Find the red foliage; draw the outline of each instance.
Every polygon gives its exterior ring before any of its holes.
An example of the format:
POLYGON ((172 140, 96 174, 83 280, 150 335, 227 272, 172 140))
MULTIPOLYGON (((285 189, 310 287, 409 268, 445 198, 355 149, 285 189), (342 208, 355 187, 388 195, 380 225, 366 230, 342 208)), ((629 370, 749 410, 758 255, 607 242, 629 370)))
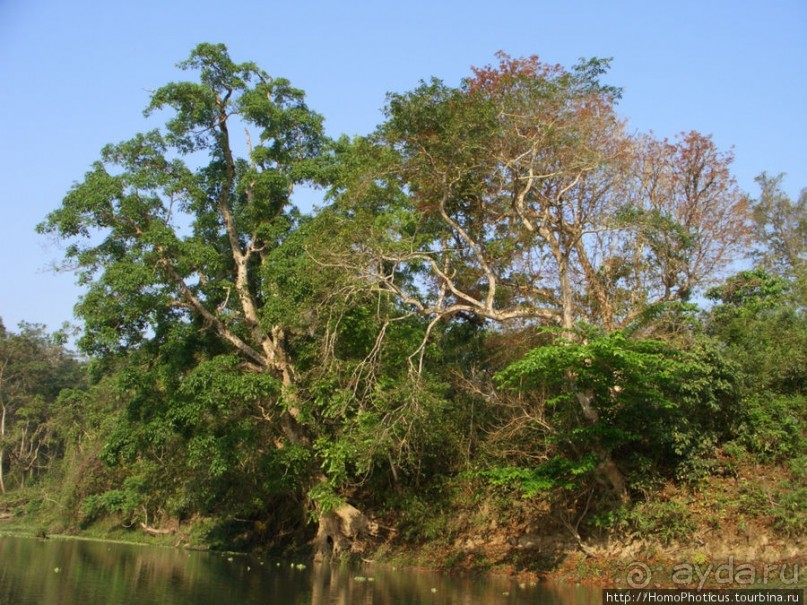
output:
POLYGON ((526 79, 554 79, 564 74, 565 70, 559 65, 549 65, 541 62, 537 55, 519 58, 513 58, 503 51, 499 51, 495 54, 499 60, 498 66, 472 67, 471 69, 474 75, 468 82, 470 92, 483 91, 489 93, 499 91, 505 92, 513 88, 517 83, 526 79))

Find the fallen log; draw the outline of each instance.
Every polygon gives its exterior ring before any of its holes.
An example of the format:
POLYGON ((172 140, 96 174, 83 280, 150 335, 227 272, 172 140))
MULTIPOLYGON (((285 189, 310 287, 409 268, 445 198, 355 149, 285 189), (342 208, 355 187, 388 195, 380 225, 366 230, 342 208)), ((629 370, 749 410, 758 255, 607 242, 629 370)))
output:
POLYGON ((160 529, 148 526, 145 523, 141 522, 140 525, 143 530, 148 534, 157 536, 160 535, 170 535, 174 534, 177 530, 171 528, 165 529, 160 529))

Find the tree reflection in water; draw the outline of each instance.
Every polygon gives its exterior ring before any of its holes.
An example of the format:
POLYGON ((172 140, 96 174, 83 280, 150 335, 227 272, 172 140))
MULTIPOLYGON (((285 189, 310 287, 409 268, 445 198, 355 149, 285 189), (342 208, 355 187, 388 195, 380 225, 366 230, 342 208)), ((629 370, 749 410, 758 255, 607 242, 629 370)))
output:
POLYGON ((423 604, 438 605, 539 604, 600 603, 600 590, 568 586, 542 585, 522 585, 510 578, 491 576, 457 576, 379 566, 350 567, 344 565, 310 564, 305 566, 248 556, 102 542, 57 539, 43 540, 0 536, 0 605, 52 604, 61 605, 170 603, 174 605, 270 604, 295 605, 408 605, 423 604))

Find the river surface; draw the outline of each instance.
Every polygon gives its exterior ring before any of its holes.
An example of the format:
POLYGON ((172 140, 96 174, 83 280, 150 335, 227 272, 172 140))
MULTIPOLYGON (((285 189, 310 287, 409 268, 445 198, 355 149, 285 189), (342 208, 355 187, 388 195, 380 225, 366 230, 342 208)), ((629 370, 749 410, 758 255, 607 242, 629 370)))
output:
POLYGON ((65 539, 40 539, 0 536, 0 605, 114 605, 118 604, 225 605, 233 604, 324 605, 395 605, 592 604, 601 602, 600 590, 567 585, 527 584, 508 578, 493 576, 459 576, 373 565, 357 568, 265 559, 250 556, 194 551, 147 546, 65 539))

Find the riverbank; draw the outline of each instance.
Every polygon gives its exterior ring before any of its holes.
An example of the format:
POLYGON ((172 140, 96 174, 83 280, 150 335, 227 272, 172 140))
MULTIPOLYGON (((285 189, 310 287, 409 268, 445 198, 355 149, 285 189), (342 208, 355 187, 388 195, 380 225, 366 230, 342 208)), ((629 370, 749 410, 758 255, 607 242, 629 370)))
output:
POLYGON ((483 573, 514 576, 529 582, 550 581, 613 588, 722 588, 807 586, 807 545, 803 537, 784 539, 762 533, 755 537, 737 535, 724 542, 719 539, 693 543, 666 543, 650 540, 613 540, 586 546, 587 553, 560 537, 541 539, 541 545, 552 545, 549 553, 536 544, 511 546, 505 545, 478 547, 471 551, 464 549, 448 549, 427 545, 411 550, 382 550, 376 554, 377 560, 388 564, 439 570, 450 573, 483 573), (546 560, 556 561, 553 565, 545 565, 546 560))
POLYGON ((528 499, 491 491, 482 491, 467 482, 446 490, 440 506, 418 511, 421 517, 413 524, 413 515, 389 515, 380 522, 398 528, 376 551, 375 558, 401 564, 442 569, 454 572, 485 572, 613 587, 708 587, 787 586, 807 584, 807 496, 800 469, 794 465, 766 465, 743 463, 723 458, 723 465, 694 484, 666 483, 643 499, 623 506, 594 498, 562 501, 573 505, 565 509, 558 505, 558 494, 528 499))
MULTIPOLYGON (((788 541, 762 532, 754 536, 738 535, 727 541, 712 540, 689 544, 678 543, 666 544, 653 540, 613 541, 587 546, 587 553, 558 537, 552 546, 557 563, 552 569, 540 566, 549 553, 541 548, 550 545, 550 538, 531 544, 521 543, 509 548, 500 544, 473 550, 444 548, 434 544, 393 548, 383 546, 366 558, 356 558, 354 563, 372 568, 411 569, 449 574, 503 576, 513 577, 521 584, 532 586, 549 582, 607 588, 697 588, 804 587, 807 583, 807 561, 803 555, 807 551, 803 535, 788 541)), ((24 523, 0 523, 0 536, 48 539, 64 539, 124 545, 156 546, 194 551, 209 550, 208 546, 188 543, 178 545, 169 537, 117 531, 49 535, 24 523)), ((299 551, 288 560, 307 561, 305 551, 299 551)), ((234 551, 214 551, 220 554, 249 556, 256 554, 234 551)))
MULTIPOLYGON (((804 488, 790 467, 735 464, 729 473, 714 473, 695 485, 665 484, 646 499, 620 507, 605 499, 587 498, 583 511, 558 507, 558 494, 525 498, 458 477, 427 504, 423 495, 412 495, 393 508, 367 511, 371 527, 353 543, 350 558, 398 567, 426 569, 450 573, 507 575, 531 582, 550 580, 607 587, 688 587, 803 586, 807 581, 804 488)), ((70 525, 34 488, 0 499, 0 534, 39 537, 58 535, 128 544, 146 544, 200 550, 271 552, 300 561, 308 554, 305 542, 273 551, 270 539, 259 540, 260 523, 244 523, 243 531, 222 541, 221 520, 211 518, 164 522, 160 527, 124 526, 119 518, 108 515, 83 528, 70 525)))

